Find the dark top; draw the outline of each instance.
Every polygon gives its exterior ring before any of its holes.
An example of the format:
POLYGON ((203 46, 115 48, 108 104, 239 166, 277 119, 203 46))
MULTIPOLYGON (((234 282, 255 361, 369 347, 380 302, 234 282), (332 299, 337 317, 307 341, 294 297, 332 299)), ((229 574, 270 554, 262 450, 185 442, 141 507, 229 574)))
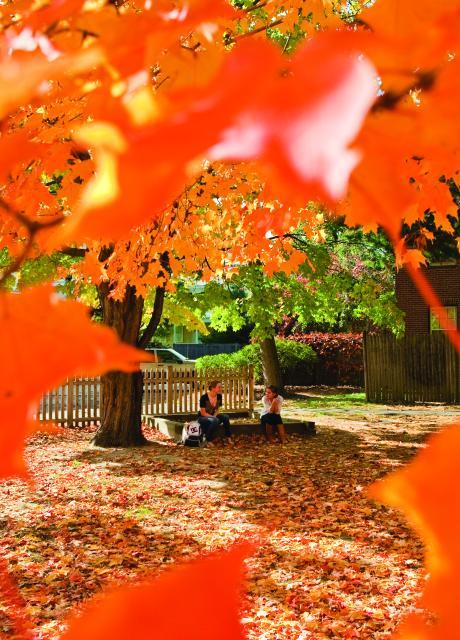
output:
POLYGON ((208 394, 207 392, 201 396, 200 401, 200 409, 205 408, 207 414, 211 415, 215 415, 218 411, 218 410, 222 405, 222 394, 217 394, 217 401, 215 406, 211 404, 208 394))

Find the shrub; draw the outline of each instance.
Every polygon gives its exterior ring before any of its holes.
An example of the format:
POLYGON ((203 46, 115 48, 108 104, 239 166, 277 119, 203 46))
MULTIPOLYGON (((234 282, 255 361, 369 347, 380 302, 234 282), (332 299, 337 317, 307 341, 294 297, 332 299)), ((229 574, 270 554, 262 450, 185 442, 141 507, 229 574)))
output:
POLYGON ((204 356, 196 360, 196 368, 200 371, 207 371, 215 369, 227 369, 234 370, 245 366, 254 365, 254 373, 256 381, 262 376, 262 371, 260 354, 260 350, 257 344, 252 344, 246 346, 239 350, 231 353, 204 356))
POLYGON ((289 340, 281 339, 276 339, 277 350, 284 384, 297 385, 308 384, 312 383, 315 367, 315 362, 317 358, 315 351, 309 345, 289 340))
POLYGON ((318 357, 315 374, 315 384, 324 384, 331 385, 344 384, 356 386, 364 386, 363 345, 362 334, 343 333, 337 334, 313 332, 315 333, 294 333, 289 339, 296 343, 308 345, 314 350, 318 357))
MULTIPOLYGON (((276 339, 276 343, 283 379, 286 384, 306 384, 311 383, 316 355, 313 349, 307 345, 289 340, 276 339)), ((263 384, 263 375, 260 348, 258 344, 252 344, 244 347, 240 350, 229 354, 221 354, 213 356, 204 356, 196 360, 196 366, 198 370, 203 371, 215 369, 236 369, 244 366, 253 365, 256 384, 263 384)))

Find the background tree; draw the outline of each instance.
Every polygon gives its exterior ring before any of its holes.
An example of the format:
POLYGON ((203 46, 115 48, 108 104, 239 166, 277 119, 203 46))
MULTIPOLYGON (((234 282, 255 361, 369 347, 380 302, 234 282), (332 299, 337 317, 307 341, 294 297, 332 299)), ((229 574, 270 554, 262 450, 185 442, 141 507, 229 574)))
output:
POLYGON ((391 245, 382 233, 365 233, 360 229, 351 229, 335 221, 319 225, 311 237, 300 231, 293 231, 279 241, 280 266, 283 267, 283 250, 293 245, 299 250, 294 257, 303 261, 291 274, 287 266, 268 275, 267 268, 274 269, 274 252, 268 264, 254 263, 240 266, 239 271, 229 279, 213 280, 198 294, 186 283, 174 294, 181 305, 210 315, 210 326, 217 331, 223 331, 230 327, 236 332, 246 325, 251 327, 251 338, 260 344, 266 384, 283 385, 274 337, 283 325, 285 332, 295 326, 308 327, 314 324, 336 330, 364 329, 376 326, 388 329, 396 333, 403 331, 403 315, 396 305, 394 285, 394 255, 391 245))

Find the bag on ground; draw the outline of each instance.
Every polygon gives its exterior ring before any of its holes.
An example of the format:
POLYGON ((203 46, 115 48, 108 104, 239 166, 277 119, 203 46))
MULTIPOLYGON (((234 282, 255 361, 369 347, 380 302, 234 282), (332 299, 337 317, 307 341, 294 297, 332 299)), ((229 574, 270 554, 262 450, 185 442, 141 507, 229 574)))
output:
POLYGON ((185 446, 196 447, 202 447, 205 443, 204 435, 201 426, 198 421, 190 421, 192 422, 185 423, 183 428, 182 435, 182 442, 185 446))

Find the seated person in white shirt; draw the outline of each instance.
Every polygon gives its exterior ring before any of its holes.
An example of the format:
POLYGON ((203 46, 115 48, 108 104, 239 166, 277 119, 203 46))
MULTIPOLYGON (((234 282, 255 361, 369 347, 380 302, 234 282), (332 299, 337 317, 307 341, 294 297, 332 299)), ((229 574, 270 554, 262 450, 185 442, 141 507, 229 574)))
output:
POLYGON ((262 399, 264 408, 261 414, 261 423, 266 435, 268 442, 273 442, 273 427, 277 427, 279 436, 281 443, 285 443, 287 439, 285 428, 280 413, 283 400, 282 396, 279 395, 277 387, 273 385, 266 386, 266 392, 262 399))

